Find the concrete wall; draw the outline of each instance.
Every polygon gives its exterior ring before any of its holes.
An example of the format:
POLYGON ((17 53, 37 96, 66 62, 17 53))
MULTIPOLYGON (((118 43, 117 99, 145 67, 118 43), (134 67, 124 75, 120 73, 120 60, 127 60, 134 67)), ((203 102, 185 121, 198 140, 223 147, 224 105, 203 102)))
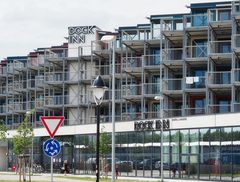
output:
POLYGON ((6 157, 7 151, 7 147, 3 146, 0 146, 0 171, 6 171, 7 169, 7 155, 6 157))

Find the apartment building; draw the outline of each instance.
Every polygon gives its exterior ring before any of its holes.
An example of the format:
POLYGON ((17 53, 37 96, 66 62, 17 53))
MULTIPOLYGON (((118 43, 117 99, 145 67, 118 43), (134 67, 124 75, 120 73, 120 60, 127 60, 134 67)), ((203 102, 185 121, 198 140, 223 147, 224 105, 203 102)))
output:
MULTIPOLYGON (((94 174, 95 145, 96 141, 96 121, 95 106, 90 89, 91 84, 97 75, 101 75, 108 89, 105 94, 101 107, 101 130, 111 136, 112 129, 112 88, 115 87, 116 161, 122 176, 131 176, 160 178, 160 161, 163 160, 163 174, 164 178, 228 181, 240 181, 240 167, 240 58, 240 16, 239 1, 211 3, 201 3, 191 4, 188 8, 190 13, 178 14, 150 15, 148 24, 139 24, 135 26, 120 27, 114 32, 103 31, 96 26, 83 26, 69 27, 68 42, 60 46, 54 46, 46 48, 39 48, 25 57, 9 57, 1 62, 0 69, 1 86, 0 95, 0 121, 9 127, 9 139, 14 135, 14 130, 22 121, 27 111, 32 110, 31 120, 35 134, 33 152, 34 163, 41 164, 45 171, 50 171, 50 161, 42 152, 43 142, 49 137, 40 120, 40 116, 65 116, 65 119, 55 138, 61 142, 62 149, 60 154, 54 158, 54 169, 57 173, 64 160, 68 160, 73 174, 94 174), (109 34, 117 36, 113 43, 104 43, 101 38, 109 34), (113 57, 115 62, 115 85, 112 85, 112 63, 113 57)), ((6 169, 15 163, 11 141, 1 145, 0 150, 1 158, 7 155, 7 159, 0 166, 6 169)), ((112 158, 110 153, 106 154, 107 158, 112 158)))

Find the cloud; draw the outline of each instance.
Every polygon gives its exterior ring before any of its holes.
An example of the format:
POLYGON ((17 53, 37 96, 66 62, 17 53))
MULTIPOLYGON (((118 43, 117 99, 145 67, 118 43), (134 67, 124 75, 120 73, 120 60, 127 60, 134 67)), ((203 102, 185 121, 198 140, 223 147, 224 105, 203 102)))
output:
POLYGON ((172 0, 168 1, 156 0, 123 0, 119 1, 113 0, 44 0, 0 0, 0 5, 1 9, 0 16, 0 30, 1 28, 0 39, 1 46, 0 53, 0 60, 4 57, 16 55, 26 55, 35 48, 62 44, 65 40, 64 37, 67 36, 67 28, 70 26, 95 25, 104 30, 113 31, 120 26, 130 26, 143 23, 148 23, 148 21, 145 17, 155 14, 184 13, 190 11, 184 5, 191 4, 191 0, 172 0))

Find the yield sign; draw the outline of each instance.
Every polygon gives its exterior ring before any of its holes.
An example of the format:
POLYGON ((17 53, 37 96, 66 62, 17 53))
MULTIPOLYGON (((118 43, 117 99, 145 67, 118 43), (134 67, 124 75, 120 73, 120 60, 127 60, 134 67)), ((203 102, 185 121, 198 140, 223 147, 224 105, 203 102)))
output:
POLYGON ((64 119, 64 116, 42 116, 40 117, 43 124, 47 130, 51 138, 53 138, 55 134, 60 126, 64 119))

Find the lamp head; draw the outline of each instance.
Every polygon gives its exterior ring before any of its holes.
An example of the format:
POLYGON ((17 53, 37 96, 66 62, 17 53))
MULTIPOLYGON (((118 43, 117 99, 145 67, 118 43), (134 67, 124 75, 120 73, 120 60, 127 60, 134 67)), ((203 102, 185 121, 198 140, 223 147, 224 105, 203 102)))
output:
POLYGON ((94 100, 96 104, 96 105, 100 105, 103 99, 104 94, 107 89, 107 87, 106 87, 104 82, 100 75, 98 75, 96 79, 93 82, 92 86, 91 86, 93 93, 94 100))

